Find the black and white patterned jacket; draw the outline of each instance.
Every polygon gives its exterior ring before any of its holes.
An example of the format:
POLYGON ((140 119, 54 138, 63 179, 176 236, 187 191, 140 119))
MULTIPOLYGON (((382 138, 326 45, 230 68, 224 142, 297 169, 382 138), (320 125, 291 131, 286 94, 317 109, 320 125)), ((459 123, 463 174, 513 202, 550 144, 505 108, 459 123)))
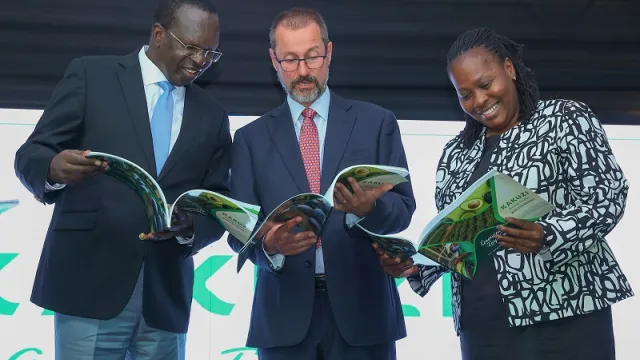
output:
MULTIPOLYGON (((539 221, 545 231, 546 245, 536 254, 523 254, 510 249, 499 251, 494 258, 500 292, 509 312, 509 326, 522 326, 592 312, 632 296, 633 292, 605 238, 620 220, 624 212, 628 190, 628 183, 611 150, 605 132, 593 112, 583 103, 567 100, 539 101, 531 122, 520 124, 503 134, 491 158, 490 167, 509 175, 559 208, 539 221)), ((470 149, 463 148, 460 134, 446 144, 437 169, 435 199, 438 212, 451 203, 465 190, 463 186, 480 161, 484 144, 484 132, 470 149)), ((408 279, 413 290, 423 297, 444 272, 444 268, 421 266, 419 274, 408 279)), ((455 329, 459 333, 461 278, 454 274, 452 278, 452 303, 455 329)))

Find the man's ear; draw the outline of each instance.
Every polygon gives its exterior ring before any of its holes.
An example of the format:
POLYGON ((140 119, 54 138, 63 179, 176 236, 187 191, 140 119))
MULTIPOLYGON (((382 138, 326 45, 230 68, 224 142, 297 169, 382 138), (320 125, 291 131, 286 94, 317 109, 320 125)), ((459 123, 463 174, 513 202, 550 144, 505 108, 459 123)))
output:
POLYGON ((272 65, 277 72, 278 68, 278 66, 277 68, 278 63, 275 52, 274 51, 272 48, 269 48, 269 53, 272 63, 272 65))

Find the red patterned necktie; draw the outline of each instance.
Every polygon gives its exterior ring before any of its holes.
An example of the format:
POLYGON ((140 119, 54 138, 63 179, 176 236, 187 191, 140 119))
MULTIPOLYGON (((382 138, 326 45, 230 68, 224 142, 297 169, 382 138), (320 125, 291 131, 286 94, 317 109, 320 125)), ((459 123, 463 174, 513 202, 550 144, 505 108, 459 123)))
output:
MULTIPOLYGON (((317 127, 313 119, 316 113, 313 109, 307 108, 302 113, 303 117, 303 121, 300 134, 299 144, 308 182, 311 192, 316 193, 320 193, 320 183, 321 177, 320 160, 319 139, 317 127)), ((318 239, 316 246, 318 249, 321 245, 321 239, 318 239)))

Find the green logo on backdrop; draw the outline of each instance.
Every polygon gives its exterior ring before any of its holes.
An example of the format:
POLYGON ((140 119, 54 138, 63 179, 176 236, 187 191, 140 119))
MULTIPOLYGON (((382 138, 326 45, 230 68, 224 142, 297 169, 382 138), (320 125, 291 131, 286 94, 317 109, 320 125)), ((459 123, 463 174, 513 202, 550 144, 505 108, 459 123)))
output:
POLYGON ((43 355, 43 351, 38 348, 32 348, 27 348, 20 350, 11 356, 10 356, 8 360, 29 360, 34 358, 29 358, 25 355, 29 355, 29 354, 33 355, 33 353, 39 355, 43 355))
MULTIPOLYGON (((206 285, 207 281, 211 278, 233 258, 231 255, 212 255, 196 268, 194 274, 194 291, 193 295, 194 301, 209 312, 218 315, 227 316, 231 314, 235 304, 224 301, 211 291, 206 285)), ((451 280, 449 274, 443 276, 443 287, 442 302, 443 316, 448 317, 452 316, 451 311, 451 280)), ((14 315, 20 304, 4 298, 0 294, 0 315, 14 315)), ((19 255, 16 253, 0 253, 0 272, 19 255)), ((408 317, 416 317, 420 316, 420 312, 414 305, 402 304, 403 314, 408 317)), ((396 279, 396 287, 403 283, 406 279, 396 279)), ((257 275, 257 267, 254 266, 254 287, 257 275)), ((42 315, 52 315, 51 311, 44 309, 42 315)))
MULTIPOLYGON (((9 301, 5 299, 0 295, 0 315, 13 315, 16 311, 19 305, 20 304, 9 301)), ((16 253, 0 253, 0 271, 5 267, 19 255, 16 253)))

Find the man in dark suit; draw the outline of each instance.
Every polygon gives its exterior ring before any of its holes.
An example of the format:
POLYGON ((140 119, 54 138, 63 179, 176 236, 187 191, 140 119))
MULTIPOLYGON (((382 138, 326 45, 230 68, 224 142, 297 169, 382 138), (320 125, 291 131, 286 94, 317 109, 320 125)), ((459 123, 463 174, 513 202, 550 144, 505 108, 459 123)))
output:
POLYGON ((227 193, 231 142, 227 113, 205 91, 191 83, 214 62, 220 58, 218 16, 208 0, 168 0, 161 2, 155 15, 149 45, 127 56, 84 57, 72 60, 32 134, 16 154, 15 169, 24 186, 44 204, 56 204, 38 267, 31 299, 35 304, 54 311, 56 359, 185 359, 185 339, 189 321, 193 282, 193 254, 222 236, 224 229, 203 217, 180 215, 172 228, 148 237, 164 241, 141 241, 137 236, 150 228, 142 201, 124 184, 102 174, 108 165, 83 157, 87 150, 111 153, 133 161, 155 177, 170 203, 183 192, 197 187, 227 193))
MULTIPOLYGON (((266 360, 301 359, 395 359, 395 341, 406 335, 400 299, 393 279, 385 274, 371 245, 363 231, 351 225, 357 222, 366 229, 383 234, 403 231, 409 224, 416 206, 410 182, 393 187, 389 184, 374 190, 363 191, 352 181, 353 194, 340 184, 333 195, 336 204, 319 241, 309 232, 296 232, 297 219, 273 226, 249 256, 259 268, 247 345, 258 348, 260 358, 266 360)), ((327 88, 328 70, 332 54, 332 47, 325 24, 320 14, 310 9, 293 9, 277 15, 271 29, 271 60, 287 96, 285 103, 237 131, 235 135, 232 156, 231 178, 232 198, 262 206, 262 218, 289 197, 304 192, 324 193, 337 173, 348 166, 360 164, 377 164, 408 167, 396 119, 390 111, 369 103, 340 98, 327 88)), ((241 243, 230 235, 229 242, 234 251, 240 251, 241 243)))

